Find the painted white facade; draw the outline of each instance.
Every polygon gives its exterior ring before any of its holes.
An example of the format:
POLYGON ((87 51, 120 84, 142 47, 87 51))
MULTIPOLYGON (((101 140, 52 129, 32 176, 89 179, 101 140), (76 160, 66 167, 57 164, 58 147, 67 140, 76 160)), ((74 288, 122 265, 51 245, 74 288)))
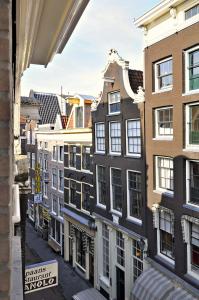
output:
POLYGON ((139 27, 143 28, 144 34, 144 48, 153 44, 165 38, 182 30, 187 27, 199 22, 199 14, 194 16, 189 19, 185 20, 185 11, 186 11, 197 4, 199 4, 199 0, 191 0, 187 1, 179 0, 164 0, 159 4, 151 10, 141 17, 135 21, 135 25, 139 27))

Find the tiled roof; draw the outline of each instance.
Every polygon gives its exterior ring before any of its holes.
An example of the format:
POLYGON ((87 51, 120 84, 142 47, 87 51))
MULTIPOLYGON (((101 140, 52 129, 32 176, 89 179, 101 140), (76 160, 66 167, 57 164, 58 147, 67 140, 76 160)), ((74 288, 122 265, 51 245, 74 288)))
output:
POLYGON ((129 69, 129 77, 130 85, 134 93, 138 93, 137 92, 139 86, 143 87, 143 72, 139 70, 133 70, 129 69))
POLYGON ((53 124, 55 123, 57 114, 61 114, 59 105, 58 98, 55 94, 41 93, 37 92, 33 92, 34 98, 38 100, 40 100, 39 101, 41 105, 39 109, 40 120, 40 124, 53 124))
POLYGON ((39 103, 39 101, 31 97, 23 96, 21 96, 21 104, 24 105, 22 104, 31 105, 38 105, 39 103))

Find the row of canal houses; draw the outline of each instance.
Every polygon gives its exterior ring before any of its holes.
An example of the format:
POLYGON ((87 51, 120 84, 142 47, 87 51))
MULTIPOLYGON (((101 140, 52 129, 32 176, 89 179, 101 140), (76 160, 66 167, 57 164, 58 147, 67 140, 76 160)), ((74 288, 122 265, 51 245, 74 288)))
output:
POLYGON ((27 142, 26 149, 30 164, 30 179, 32 190, 28 204, 28 217, 40 235, 47 240, 50 247, 64 257, 65 261, 71 264, 81 276, 88 280, 108 299, 198 299, 199 295, 199 116, 199 1, 165 0, 136 21, 136 25, 144 29, 144 82, 142 71, 130 69, 129 62, 120 57, 116 50, 110 49, 108 62, 103 74, 104 82, 103 91, 99 99, 86 95, 60 95, 48 94, 31 91, 30 96, 22 99, 22 108, 26 116, 24 128, 27 133, 27 142), (37 110, 35 122, 27 118, 28 107, 37 110))

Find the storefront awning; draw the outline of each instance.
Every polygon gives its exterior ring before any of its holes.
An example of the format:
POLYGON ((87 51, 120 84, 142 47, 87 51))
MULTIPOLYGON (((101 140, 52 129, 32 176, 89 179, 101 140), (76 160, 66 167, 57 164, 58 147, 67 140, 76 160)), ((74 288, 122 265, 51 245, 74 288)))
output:
POLYGON ((147 270, 143 272, 141 276, 137 279, 133 287, 131 294, 131 300, 186 300, 194 300, 198 299, 196 298, 181 286, 176 286, 173 280, 172 280, 161 272, 152 267, 147 270))
POLYGON ((135 281, 134 288, 133 287, 131 300, 144 300, 148 299, 153 300, 162 300, 167 299, 168 294, 172 291, 173 287, 172 281, 168 279, 168 278, 158 271, 153 268, 149 268, 149 269, 142 273, 142 275, 135 281))

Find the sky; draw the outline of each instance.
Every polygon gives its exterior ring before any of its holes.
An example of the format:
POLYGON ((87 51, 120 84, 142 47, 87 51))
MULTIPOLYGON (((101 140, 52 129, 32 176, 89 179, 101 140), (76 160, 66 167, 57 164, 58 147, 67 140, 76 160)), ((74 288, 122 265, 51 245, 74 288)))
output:
POLYGON ((56 54, 52 62, 51 61, 45 69, 44 66, 32 65, 25 71, 22 78, 21 95, 28 96, 30 89, 41 92, 56 93, 60 94, 62 89, 63 94, 81 93, 96 96, 102 91, 103 85, 103 72, 107 63, 109 50, 113 48, 116 49, 121 57, 130 62, 130 67, 134 69, 143 69, 143 34, 142 30, 135 27, 133 21, 158 4, 161 0, 90 0, 90 1, 69 40, 61 54, 56 54))

